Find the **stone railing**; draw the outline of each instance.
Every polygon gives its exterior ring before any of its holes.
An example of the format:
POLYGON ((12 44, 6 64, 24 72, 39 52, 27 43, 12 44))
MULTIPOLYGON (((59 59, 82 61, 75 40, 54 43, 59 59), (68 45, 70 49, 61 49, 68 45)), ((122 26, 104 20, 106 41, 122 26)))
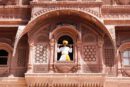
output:
POLYGON ((71 73, 65 74, 61 73, 49 74, 41 74, 38 73, 34 74, 26 74, 25 78, 27 82, 28 86, 29 87, 103 87, 103 84, 105 80, 104 79, 104 75, 102 74, 96 73, 98 74, 77 74, 71 73))

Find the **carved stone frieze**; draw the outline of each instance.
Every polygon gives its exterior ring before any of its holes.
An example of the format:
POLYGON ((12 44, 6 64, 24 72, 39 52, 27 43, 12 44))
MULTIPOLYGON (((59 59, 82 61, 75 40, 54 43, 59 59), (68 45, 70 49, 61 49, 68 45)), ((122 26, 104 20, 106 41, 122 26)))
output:
POLYGON ((6 25, 13 24, 17 24, 21 23, 22 24, 26 24, 30 18, 30 11, 31 13, 30 8, 29 6, 23 6, 9 5, 10 6, 6 5, 8 6, 0 6, 0 24, 8 24, 6 25))
POLYGON ((54 66, 54 71, 58 73, 69 73, 76 72, 78 68, 78 66, 77 65, 73 63, 68 63, 70 62, 66 63, 68 62, 64 63, 55 63, 54 66))
POLYGON ((71 3, 64 2, 67 3, 63 5, 63 1, 62 3, 60 2, 53 2, 49 3, 45 2, 44 3, 42 2, 38 3, 40 2, 33 2, 31 3, 33 7, 32 12, 32 18, 33 18, 45 13, 57 10, 76 10, 84 12, 87 12, 92 14, 98 17, 102 16, 100 14, 100 6, 103 4, 100 2, 83 2, 85 3, 81 2, 77 3, 79 2, 69 2, 71 3))
POLYGON ((130 19, 130 9, 129 11, 130 7, 129 5, 124 6, 126 5, 122 6, 116 5, 118 6, 102 6, 102 10, 101 8, 102 13, 102 17, 105 19, 110 19, 108 20, 115 19, 121 20, 119 19, 124 20, 128 19, 127 20, 129 19, 130 21, 129 17, 130 19))

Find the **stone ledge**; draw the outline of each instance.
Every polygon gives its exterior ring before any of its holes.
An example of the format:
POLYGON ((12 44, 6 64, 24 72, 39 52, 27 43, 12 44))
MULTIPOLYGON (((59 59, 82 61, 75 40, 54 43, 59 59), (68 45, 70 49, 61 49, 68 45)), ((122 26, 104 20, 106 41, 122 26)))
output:
POLYGON ((0 77, 0 87, 27 87, 25 80, 25 78, 23 77, 0 77))
POLYGON ((0 5, 0 9, 5 8, 30 8, 30 6, 28 5, 4 5, 6 6, 0 5))
POLYGON ((92 73, 87 74, 83 73, 85 74, 69 73, 63 74, 63 73, 45 74, 41 74, 37 73, 35 74, 31 73, 33 74, 26 74, 25 79, 26 77, 27 84, 30 86, 39 86, 40 84, 40 87, 44 87, 48 85, 50 87, 50 86, 53 87, 64 87, 64 86, 67 87, 87 87, 85 86, 95 87, 95 84, 98 87, 103 87, 103 84, 105 80, 104 79, 104 74, 99 73, 91 74, 92 73), (62 85, 62 86, 58 86, 61 85, 62 85))
POLYGON ((45 6, 49 5, 47 6, 52 5, 66 5, 64 6, 68 5, 72 5, 75 6, 76 5, 89 7, 87 6, 91 7, 89 6, 101 6, 102 4, 102 2, 100 1, 97 2, 93 1, 44 1, 36 2, 32 1, 31 4, 32 5, 39 5, 37 6, 43 5, 41 6, 45 5, 45 6))
POLYGON ((130 13, 130 5, 104 5, 104 7, 103 5, 101 9, 102 13, 111 13, 109 14, 114 13, 119 13, 123 14, 126 13, 130 13))
POLYGON ((114 19, 104 19, 104 24, 109 25, 125 25, 126 26, 130 24, 130 20, 126 20, 122 19, 121 21, 121 19, 117 19, 117 20, 113 18, 114 19))
POLYGON ((20 25, 23 24, 21 25, 27 24, 29 20, 16 19, 0 19, 0 25, 20 25))

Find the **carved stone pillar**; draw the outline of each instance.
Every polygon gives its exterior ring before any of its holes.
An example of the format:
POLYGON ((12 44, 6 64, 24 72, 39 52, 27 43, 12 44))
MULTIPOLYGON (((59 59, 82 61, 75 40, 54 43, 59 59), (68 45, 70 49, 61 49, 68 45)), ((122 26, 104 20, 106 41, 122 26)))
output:
POLYGON ((119 77, 123 76, 122 75, 122 71, 121 68, 122 70, 121 62, 120 53, 118 49, 117 52, 117 66, 118 64, 117 69, 118 69, 117 72, 119 77))
POLYGON ((37 2, 39 0, 34 0, 32 1, 37 2))
POLYGON ((101 55, 99 55, 101 63, 102 68, 101 72, 104 73, 105 73, 106 65, 105 66, 105 61, 103 55, 103 47, 104 41, 100 38, 98 43, 99 49, 99 54, 101 55))
POLYGON ((33 62, 35 55, 35 48, 34 43, 30 43, 29 47, 30 45, 29 53, 29 57, 28 68, 27 73, 32 73, 33 71, 33 62))
POLYGON ((18 3, 18 5, 22 5, 23 0, 19 0, 18 3))
POLYGON ((79 73, 83 73, 83 65, 84 65, 82 61, 83 61, 82 58, 81 51, 82 53, 82 42, 81 41, 77 41, 77 56, 78 54, 77 58, 78 57, 76 62, 78 63, 78 71, 79 73))
POLYGON ((50 42, 50 58, 49 65, 50 65, 49 69, 50 67, 49 72, 52 73, 53 73, 53 69, 54 61, 54 47, 55 43, 54 39, 51 39, 50 42))

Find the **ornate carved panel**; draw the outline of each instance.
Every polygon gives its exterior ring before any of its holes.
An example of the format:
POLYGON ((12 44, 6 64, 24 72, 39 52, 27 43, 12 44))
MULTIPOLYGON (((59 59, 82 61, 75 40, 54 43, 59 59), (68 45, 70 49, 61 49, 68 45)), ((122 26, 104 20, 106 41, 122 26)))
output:
POLYGON ((48 61, 48 51, 47 44, 39 43, 38 42, 35 48, 35 63, 47 63, 48 61))
POLYGON ((96 62, 96 52, 97 48, 96 45, 85 45, 83 46, 84 50, 83 48, 84 61, 89 62, 96 62))
MULTIPOLYGON (((84 61, 88 62, 89 63, 96 63, 97 59, 97 43, 96 38, 94 34, 86 34, 83 38, 83 57, 84 61)), ((89 31, 89 33, 90 33, 90 32, 89 31)))
MULTIPOLYGON (((47 12, 50 12, 56 10, 76 10, 79 9, 79 11, 84 12, 90 13, 98 17, 102 16, 100 15, 100 11, 99 8, 102 4, 102 2, 99 2, 98 0, 98 2, 90 0, 89 1, 87 0, 88 1, 85 0, 85 2, 79 2, 81 3, 77 2, 74 1, 73 3, 72 1, 68 2, 64 5, 63 4, 62 6, 63 2, 55 2, 53 1, 50 3, 42 1, 44 2, 40 1, 42 2, 38 1, 40 2, 31 2, 31 3, 34 7, 32 13, 32 17, 34 18, 38 16, 47 12)), ((69 15, 71 13, 68 11, 69 15)))
POLYGON ((35 74, 36 73, 47 73, 49 68, 47 64, 38 64, 33 66, 35 74))
POLYGON ((55 63, 54 66, 54 71, 57 73, 73 73, 77 71, 78 69, 78 68, 77 64, 76 64, 72 62, 68 63, 70 62, 64 62, 60 63, 55 63))

